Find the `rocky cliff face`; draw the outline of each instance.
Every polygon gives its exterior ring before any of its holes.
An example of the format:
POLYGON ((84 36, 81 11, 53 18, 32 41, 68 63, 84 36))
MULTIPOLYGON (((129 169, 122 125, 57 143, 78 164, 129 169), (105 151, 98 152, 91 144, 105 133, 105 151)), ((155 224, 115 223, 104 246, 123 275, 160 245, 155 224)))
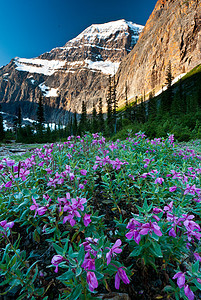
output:
POLYGON ((38 98, 42 90, 46 107, 46 116, 49 121, 54 121, 59 118, 68 118, 69 111, 75 111, 80 112, 81 108, 81 102, 84 100, 87 104, 87 111, 90 112, 94 101, 96 105, 99 98, 103 97, 103 105, 105 100, 105 91, 108 84, 108 74, 113 75, 117 70, 122 59, 132 50, 138 39, 143 26, 139 25, 124 20, 120 20, 104 24, 92 25, 75 38, 66 43, 63 47, 56 48, 34 59, 17 58, 13 59, 8 65, 0 69, 0 102, 4 110, 15 114, 16 107, 20 104, 22 108, 24 116, 34 118, 35 116, 38 98))
POLYGON ((125 86, 127 81, 128 91, 128 98, 132 99, 145 93, 148 97, 149 92, 153 91, 158 92, 165 83, 165 75, 169 59, 171 62, 173 75, 175 79, 180 75, 189 71, 197 65, 201 63, 201 0, 158 0, 156 4, 155 8, 145 26, 136 46, 124 60, 120 65, 117 75, 118 80, 117 95, 119 101, 123 103, 125 96, 125 86))

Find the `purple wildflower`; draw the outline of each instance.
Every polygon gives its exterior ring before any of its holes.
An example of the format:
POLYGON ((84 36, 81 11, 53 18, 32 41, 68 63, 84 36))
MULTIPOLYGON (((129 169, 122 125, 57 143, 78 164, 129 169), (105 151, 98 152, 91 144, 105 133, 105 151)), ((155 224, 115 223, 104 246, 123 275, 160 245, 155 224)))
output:
POLYGON ((109 248, 108 247, 109 251, 106 255, 107 261, 107 266, 111 261, 112 256, 116 256, 116 253, 121 253, 122 251, 123 250, 118 247, 121 246, 122 243, 120 239, 118 239, 112 247, 111 249, 109 248))
POLYGON ((7 222, 7 220, 4 220, 0 222, 0 226, 5 230, 8 228, 12 228, 14 226, 14 222, 13 221, 11 222, 7 222))
POLYGON ((175 238, 176 237, 176 233, 174 227, 172 227, 172 228, 169 232, 169 236, 171 236, 175 238))
POLYGON ((87 282, 89 286, 90 291, 91 291, 93 292, 95 288, 99 287, 98 286, 98 282, 96 276, 94 272, 88 271, 87 274, 87 282))
POLYGON ((90 220, 91 215, 87 214, 85 214, 85 216, 83 218, 84 225, 87 227, 91 222, 91 218, 90 220))
POLYGON ((173 279, 177 279, 177 284, 179 287, 180 288, 184 287, 185 283, 185 273, 179 272, 177 272, 173 277, 173 279))
POLYGON ((138 245, 139 243, 141 238, 139 232, 140 229, 142 224, 134 219, 131 219, 126 228, 130 229, 130 231, 125 235, 129 240, 133 238, 134 238, 135 241, 138 245))
POLYGON ((15 161, 13 160, 6 160, 6 164, 8 167, 12 167, 15 163, 15 161))
POLYGON ((51 261, 51 262, 56 268, 55 269, 55 273, 58 273, 58 266, 61 262, 65 260, 63 256, 59 255, 54 255, 51 261))
POLYGON ((119 289, 120 285, 120 280, 122 280, 125 284, 129 284, 130 282, 130 281, 127 276, 125 270, 124 272, 123 267, 119 267, 121 268, 118 268, 118 270, 115 276, 115 288, 118 289, 119 289))
POLYGON ((83 262, 84 263, 80 266, 86 270, 95 270, 95 259, 90 256, 89 252, 87 253, 86 254, 83 262))
POLYGON ((157 184, 157 183, 161 185, 164 181, 164 179, 159 177, 158 179, 157 177, 154 183, 157 184))
POLYGON ((168 204, 164 207, 164 211, 168 212, 172 212, 173 206, 173 201, 171 201, 170 204, 168 204))
POLYGON ((156 222, 148 222, 150 223, 146 223, 141 226, 141 229, 139 233, 142 235, 145 235, 149 233, 152 233, 152 230, 156 235, 161 236, 162 236, 162 231, 161 233, 160 228, 156 222))
POLYGON ((12 181, 8 181, 7 183, 6 181, 5 187, 8 188, 12 186, 12 181))
POLYGON ((188 285, 185 285, 184 290, 185 295, 186 295, 189 300, 194 300, 194 294, 191 290, 188 285))
POLYGON ((81 175, 84 175, 84 177, 87 173, 87 171, 83 169, 81 170, 80 171, 81 175))
POLYGON ((173 186, 169 188, 169 191, 172 192, 176 191, 177 187, 178 186, 173 186))
POLYGON ((194 255, 195 258, 198 262, 198 259, 201 263, 201 258, 199 254, 195 252, 194 255))

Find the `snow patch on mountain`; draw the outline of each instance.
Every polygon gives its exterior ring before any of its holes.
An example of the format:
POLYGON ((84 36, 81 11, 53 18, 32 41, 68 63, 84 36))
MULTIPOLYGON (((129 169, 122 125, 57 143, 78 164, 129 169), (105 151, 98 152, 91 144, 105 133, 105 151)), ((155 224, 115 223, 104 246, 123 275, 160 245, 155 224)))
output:
POLYGON ((45 74, 43 75, 50 76, 54 74, 54 73, 63 68, 66 63, 66 61, 52 60, 48 60, 35 58, 31 59, 21 58, 15 58, 15 63, 17 66, 16 70, 21 71, 32 73, 45 74))
POLYGON ((45 85, 45 83, 41 83, 39 86, 41 90, 42 91, 44 96, 47 97, 58 97, 58 88, 51 88, 45 85))
POLYGON ((94 62, 90 60, 86 59, 85 62, 86 63, 88 68, 94 70, 100 71, 105 74, 112 75, 114 75, 117 71, 120 63, 118 62, 115 63, 108 60, 104 61, 96 61, 94 62))

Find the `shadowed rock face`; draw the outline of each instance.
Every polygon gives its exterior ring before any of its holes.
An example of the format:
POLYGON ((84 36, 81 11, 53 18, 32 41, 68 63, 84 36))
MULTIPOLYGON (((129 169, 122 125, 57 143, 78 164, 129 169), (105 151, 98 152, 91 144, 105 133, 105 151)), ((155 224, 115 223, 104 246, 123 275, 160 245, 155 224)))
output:
POLYGON ((201 0, 158 0, 154 10, 148 20, 135 48, 130 53, 122 62, 117 73, 118 82, 117 91, 117 98, 123 103, 125 96, 125 86, 127 81, 128 91, 128 98, 143 95, 155 90, 155 92, 159 91, 165 83, 165 75, 169 60, 171 60, 173 77, 176 77, 181 74, 189 71, 197 65, 201 63, 201 0))
POLYGON ((22 108, 23 116, 35 118, 37 106, 33 105, 38 101, 39 95, 42 91, 46 106, 50 107, 46 114, 47 121, 54 121, 60 119, 62 109, 62 118, 66 117, 66 121, 69 116, 69 111, 73 112, 75 109, 79 113, 81 109, 81 104, 83 100, 87 102, 87 110, 89 113, 92 109, 93 103, 97 104, 99 98, 103 97, 103 104, 105 104, 105 91, 108 84, 108 74, 112 75, 117 71, 120 61, 133 49, 144 26, 138 25, 124 20, 120 20, 103 24, 92 25, 83 31, 80 35, 66 43, 64 47, 58 47, 33 59, 15 58, 6 66, 0 69, 0 102, 4 110, 14 114, 20 102, 22 108))

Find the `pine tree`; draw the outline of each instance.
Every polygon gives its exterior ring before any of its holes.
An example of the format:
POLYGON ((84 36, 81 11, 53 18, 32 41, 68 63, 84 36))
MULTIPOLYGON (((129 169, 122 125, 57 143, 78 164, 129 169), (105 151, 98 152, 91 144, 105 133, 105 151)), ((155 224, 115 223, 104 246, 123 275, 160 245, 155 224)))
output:
POLYGON ((183 91, 183 84, 181 78, 179 81, 179 86, 178 90, 176 94, 176 97, 174 97, 174 102, 173 109, 175 114, 177 115, 178 113, 183 114, 185 114, 187 110, 186 103, 186 99, 185 95, 183 91))
MULTIPOLYGON (((5 137, 5 133, 3 123, 3 118, 1 112, 0 115, 0 141, 4 141, 3 140, 5 137)), ((1 109, 1 104, 0 106, 0 111, 1 109)))
POLYGON ((109 75, 109 82, 108 89, 106 97, 107 107, 107 124, 109 136, 113 131, 113 127, 112 110, 112 88, 111 75, 109 75))
POLYGON ((171 61, 169 61, 166 73, 166 83, 167 87, 166 98, 165 102, 166 100, 165 109, 166 111, 170 111, 171 109, 172 102, 173 100, 173 96, 172 83, 173 79, 172 72, 171 61))
POLYGON ((97 113, 96 108, 94 103, 93 101, 93 105, 92 118, 92 132, 94 133, 98 131, 98 126, 97 113))
POLYGON ((198 74, 200 75, 198 75, 196 84, 198 88, 197 93, 197 101, 199 110, 201 110, 201 73, 198 74))
POLYGON ((144 123, 146 118, 146 115, 144 102, 142 97, 141 96, 139 104, 137 106, 137 121, 141 123, 144 123))
POLYGON ((86 131, 88 129, 87 122, 87 114, 86 105, 84 101, 82 101, 82 108, 81 117, 79 125, 79 134, 81 134, 81 133, 86 131))
POLYGON ((72 120, 72 116, 70 116, 69 123, 68 124, 69 130, 69 134, 72 135, 73 135, 73 131, 72 120))
POLYGON ((22 122, 22 113, 20 105, 18 108, 18 124, 19 128, 21 128, 22 122))
POLYGON ((132 104, 132 113, 130 108, 129 110, 130 114, 130 118, 133 122, 137 120, 138 106, 138 98, 136 95, 135 100, 132 104))
POLYGON ((114 132, 116 135, 117 127, 117 112, 118 104, 116 96, 116 85, 115 74, 113 77, 112 93, 112 95, 113 113, 112 111, 113 116, 114 128, 114 132))
POLYGON ((148 108, 148 118, 149 120, 156 117, 157 113, 157 107, 155 98, 153 98, 153 95, 151 91, 149 95, 148 108))
POLYGON ((43 102, 42 95, 40 95, 39 99, 39 103, 37 113, 37 120, 40 126, 43 126, 43 124, 45 120, 44 115, 44 111, 43 102))
POLYGON ((103 116, 103 109, 102 98, 99 98, 98 109, 98 131, 103 132, 105 131, 105 124, 103 116))
POLYGON ((129 116, 129 111, 128 113, 129 108, 128 101, 128 88, 127 83, 126 81, 125 90, 125 117, 128 118, 129 116))
POLYGON ((77 122, 77 114, 76 109, 74 113, 73 126, 73 135, 76 136, 77 134, 78 129, 77 122))

